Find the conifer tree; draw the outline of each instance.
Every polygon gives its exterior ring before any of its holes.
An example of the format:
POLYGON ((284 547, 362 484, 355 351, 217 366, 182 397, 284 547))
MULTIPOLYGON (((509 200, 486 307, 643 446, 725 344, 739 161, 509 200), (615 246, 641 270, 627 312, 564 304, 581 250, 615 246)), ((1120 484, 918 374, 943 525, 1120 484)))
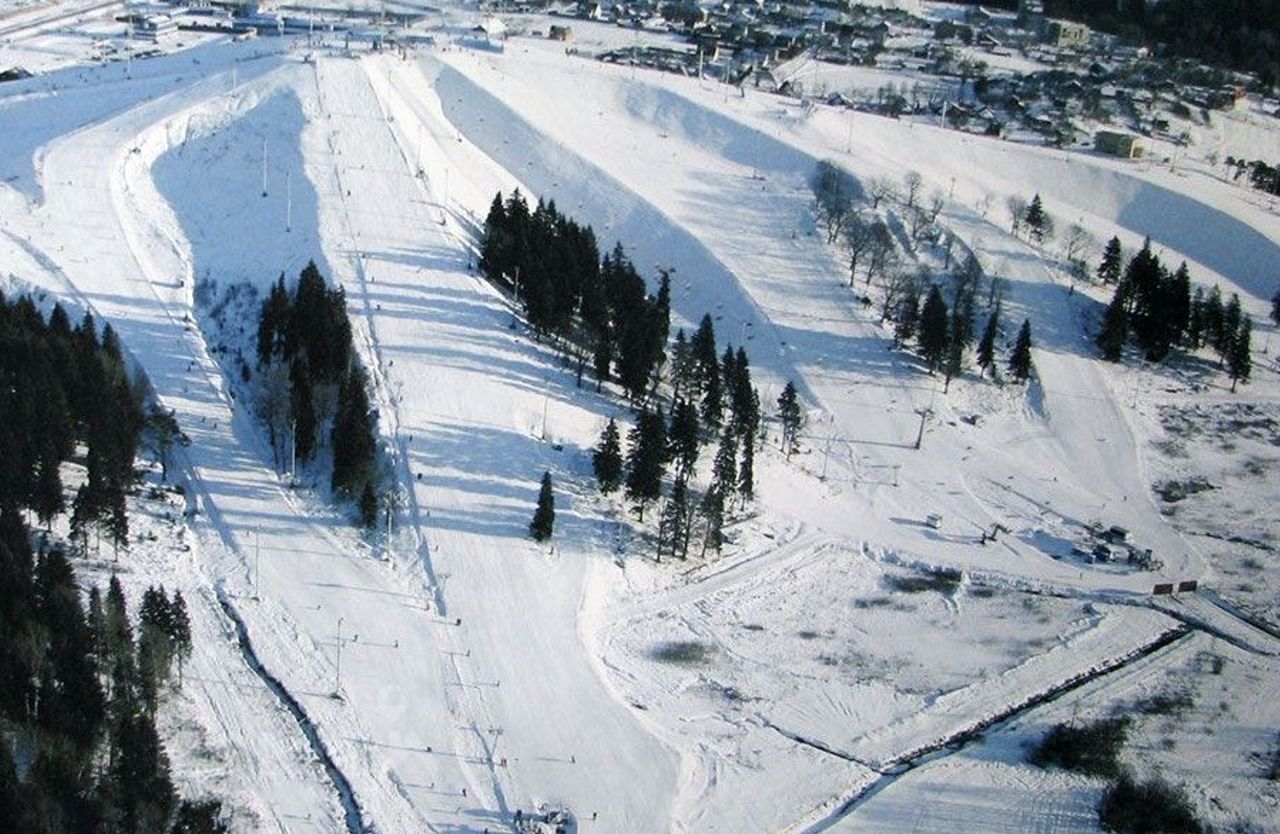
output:
POLYGON ((109 493, 108 516, 107 520, 109 537, 117 557, 121 548, 128 545, 129 529, 124 491, 118 486, 109 493))
POLYGON ((1117 287, 1112 300, 1106 310, 1101 329, 1095 341, 1101 352, 1102 358, 1107 361, 1116 362, 1120 361, 1128 332, 1128 313, 1125 289, 1122 285, 1117 287))
POLYGON ((45 732, 66 736, 82 754, 91 754, 103 716, 102 694, 92 661, 92 638, 87 627, 74 574, 69 563, 60 550, 54 549, 42 555, 36 566, 32 584, 33 600, 32 613, 42 636, 43 658, 36 671, 39 676, 33 722, 45 732))
POLYGON ((689 509, 687 488, 684 480, 675 480, 671 493, 664 505, 659 524, 657 554, 660 562, 664 550, 674 557, 685 558, 687 553, 687 534, 689 509))
POLYGON ((1277 290, 1271 299, 1271 305, 1270 318, 1275 324, 1280 325, 1280 289, 1277 290))
POLYGON ((611 369, 614 358, 614 348, 611 325, 605 320, 600 325, 597 331, 593 352, 593 370, 597 380, 596 391, 600 392, 602 384, 611 378, 611 369))
POLYGON ((963 333, 964 326, 957 310, 953 309, 948 330, 948 342, 943 363, 944 383, 944 395, 949 389, 950 381, 961 374, 963 369, 963 357, 965 345, 963 333))
POLYGON ((1220 288, 1215 284, 1210 290, 1206 298, 1202 315, 1204 336, 1203 343, 1212 346, 1216 350, 1222 333, 1225 313, 1222 302, 1220 288))
POLYGON ((178 661, 179 681, 179 687, 181 686, 185 662, 190 658, 193 647, 191 626, 184 598, 179 590, 175 590, 170 605, 170 610, 168 620, 170 638, 173 649, 174 658, 178 661))
POLYGON ((690 392, 691 397, 696 396, 700 398, 700 415, 704 424, 708 426, 718 426, 721 420, 723 407, 720 369, 716 349, 716 340, 713 321, 709 313, 704 315, 690 342, 690 349, 697 371, 697 392, 690 392))
POLYGON ((741 506, 745 508, 746 502, 754 498, 754 443, 749 435, 741 445, 738 478, 736 486, 738 494, 741 500, 741 506))
POLYGON ((109 581, 106 599, 105 623, 106 627, 106 652, 113 662, 123 657, 131 661, 133 652, 133 642, 132 627, 128 618, 127 607, 123 589, 116 575, 112 574, 109 581))
POLYGON ((308 372, 305 358, 298 356, 290 366, 290 373, 293 453, 300 462, 310 460, 315 453, 316 445, 317 423, 313 397, 313 383, 308 372))
POLYGON ((931 374, 941 365, 944 359, 949 336, 949 320, 947 306, 938 287, 935 283, 931 287, 920 316, 918 340, 922 356, 931 374))
POLYGON ((40 456, 35 483, 35 491, 32 497, 33 505, 39 520, 48 527, 54 518, 65 510, 65 501, 57 456, 50 450, 40 456))
POLYGON ((1024 222, 1028 230, 1029 237, 1037 244, 1042 243, 1047 235, 1048 217, 1044 210, 1040 195, 1036 193, 1026 211, 1024 222))
POLYGON ((712 488, 726 501, 736 491, 737 483, 737 447, 736 436, 731 426, 726 426, 723 431, 713 464, 712 473, 712 488))
POLYGON ((1232 354, 1238 338, 1242 316, 1241 303, 1238 294, 1233 293, 1230 300, 1224 309, 1219 330, 1214 346, 1221 361, 1226 362, 1232 354))
POLYGON ((898 303, 895 313, 895 322, 894 335, 895 347, 902 347, 907 341, 915 336, 919 317, 919 292, 909 292, 898 303))
POLYGON ((376 495, 371 481, 366 481, 361 492, 357 506, 361 525, 365 530, 372 531, 378 522, 378 504, 376 495))
POLYGON ((1167 318, 1165 330, 1162 335, 1167 350, 1173 346, 1183 342, 1191 321, 1193 299, 1190 274, 1187 264, 1184 260, 1172 276, 1166 288, 1166 299, 1163 312, 1167 318))
POLYGON ((1031 337, 1031 330, 1029 320, 1025 320, 1020 329, 1008 365, 1011 376, 1018 382, 1023 382, 1028 379, 1032 371, 1033 365, 1031 355, 1032 342, 1031 337))
POLYGON ((111 744, 117 752, 106 773, 104 791, 108 801, 120 818, 123 832, 157 832, 165 830, 177 800, 169 774, 169 763, 152 722, 144 716, 130 714, 117 723, 111 744))
POLYGON ((692 397, 697 385, 695 378, 697 368, 693 355, 691 346, 683 329, 678 329, 671 349, 670 380, 674 399, 688 399, 692 397))
POLYGON ((1204 343, 1204 330, 1205 324, 1204 320, 1206 299, 1203 287, 1195 287, 1190 306, 1187 325, 1184 337, 1184 345, 1192 350, 1199 349, 1204 343))
POLYGON ((701 444, 700 427, 696 405, 683 399, 677 399, 673 402, 668 438, 671 448, 671 457, 676 463, 676 480, 685 481, 692 475, 698 459, 701 444))
POLYGON ((786 384, 777 401, 779 419, 782 426, 782 443, 784 452, 788 459, 797 447, 798 436, 803 426, 804 415, 799 401, 797 392, 793 382, 789 380, 786 384))
POLYGON ((106 628, 106 617, 100 590, 96 584, 89 591, 86 621, 91 640, 92 652, 95 662, 95 667, 99 675, 105 675, 107 671, 106 660, 107 647, 106 628))
POLYGON ((984 375, 987 368, 994 368, 995 344, 999 329, 999 320, 1002 306, 998 303, 989 315, 978 345, 976 358, 979 366, 982 370, 984 375))
POLYGON ((529 527, 530 534, 535 541, 542 542, 552 537, 555 517, 553 485, 551 475, 548 469, 542 477, 535 513, 529 527))
POLYGON ((593 469, 602 493, 609 494, 618 489, 622 484, 623 466, 619 431, 615 421, 611 418, 603 431, 599 442, 592 454, 593 469))
POLYGON ((640 520, 643 521, 645 505, 659 497, 667 450, 665 417, 660 407, 655 411, 646 410, 639 415, 636 425, 628 434, 627 470, 625 486, 626 497, 636 504, 640 520))
POLYGON ((372 477, 373 462, 376 446, 373 431, 373 417, 369 405, 363 372, 357 368, 346 375, 339 390, 337 413, 332 430, 333 469, 331 485, 336 494, 348 496, 358 495, 367 481, 372 477))
POLYGON ((1118 236, 1113 236, 1105 246, 1097 272, 1098 279, 1105 284, 1115 284, 1119 282, 1124 267, 1122 247, 1118 236))
POLYGON ((1232 384, 1231 390, 1235 393, 1237 381, 1248 380, 1251 374, 1252 361, 1251 356, 1251 340, 1252 322, 1250 317, 1245 315, 1240 323, 1228 357, 1228 369, 1232 384))
POLYGON ((282 273, 264 301, 260 312, 257 343, 257 356, 259 369, 264 368, 275 358, 282 356, 290 328, 289 322, 291 307, 291 303, 282 273))
POLYGON ((139 669, 142 676, 152 678, 156 688, 169 678, 173 657, 172 624, 170 620, 172 612, 171 604, 163 588, 149 587, 143 596, 139 614, 139 669), (151 643, 149 662, 144 663, 141 658, 141 647, 151 643))
POLYGON ((723 543, 723 532, 725 501, 725 496, 717 487, 713 486, 704 493, 699 509, 703 520, 703 539, 700 554, 704 559, 709 548, 719 552, 723 543))

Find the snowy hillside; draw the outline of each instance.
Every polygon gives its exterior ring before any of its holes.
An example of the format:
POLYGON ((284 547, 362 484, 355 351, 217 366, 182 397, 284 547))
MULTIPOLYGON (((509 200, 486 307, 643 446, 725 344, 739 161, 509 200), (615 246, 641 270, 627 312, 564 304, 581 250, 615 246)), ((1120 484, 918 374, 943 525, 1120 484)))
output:
MULTIPOLYGON (((1276 574, 1280 336, 1267 318, 1280 260, 1280 214, 1207 170, 1171 170, 1020 145, 570 56, 561 43, 514 37, 499 52, 476 42, 466 27, 433 21, 430 44, 406 50, 306 46, 302 37, 210 41, 124 66, 87 61, 0 87, 0 271, 6 294, 28 285, 110 322, 192 442, 181 454, 189 532, 175 533, 177 506, 154 523, 190 550, 139 546, 121 557, 122 571, 182 589, 192 606, 199 648, 183 695, 167 706, 177 780, 226 797, 233 831, 504 831, 541 806, 572 808, 580 832, 1093 831, 1103 780, 1027 764, 1024 751, 1056 723, 1126 711, 1137 716, 1123 760, 1184 787, 1204 821, 1276 832, 1277 783, 1262 776, 1277 742, 1273 687, 1280 678, 1280 574, 1276 574), (629 427, 636 415, 611 385, 599 391, 523 323, 517 306, 479 271, 477 245, 493 195, 518 189, 593 227, 603 252, 619 241, 646 279, 671 269, 673 332, 712 314, 720 345, 745 346, 768 421, 756 462, 757 496, 734 515, 721 554, 654 562, 656 521, 597 491, 590 455, 608 418, 629 427), (359 531, 348 506, 329 501, 323 466, 301 467, 297 484, 274 458, 237 358, 252 357, 258 301, 281 275, 291 282, 309 260, 344 293, 361 364, 368 371, 396 508, 388 530, 359 531), (851 281, 847 256, 816 222, 809 177, 825 158, 845 168, 864 192, 914 171, 939 202, 937 243, 904 246, 943 281, 942 245, 973 253, 1003 289, 1000 369, 1024 318, 1033 326, 1035 375, 1027 385, 992 381, 970 360, 946 389, 882 320, 880 283, 851 281), (1059 223, 1136 251, 1148 236, 1167 265, 1186 261, 1197 283, 1237 293, 1254 323, 1253 379, 1236 390, 1208 355, 1161 364, 1100 362, 1093 340, 1111 289, 1071 278, 1057 242, 1036 246, 1010 232, 1007 198, 1039 195, 1059 223), (1093 524, 1118 525, 1160 561, 1156 570, 1081 556, 1093 524), (774 403, 791 380, 808 417, 797 455, 782 454, 774 403), (527 535, 543 471, 554 476, 557 520, 550 546, 527 535), (1187 700, 1177 721, 1143 704, 1174 689, 1187 700), (1195 580, 1201 591, 1154 598, 1153 585, 1195 580), (1166 487, 1200 478, 1214 486, 1169 500, 1166 487)), ((1223 129, 1256 146, 1277 145, 1276 127, 1242 117, 1223 129)), ((906 241, 905 211, 887 206, 879 214, 906 241)), ((46 31, 0 49, 35 49, 46 31)))

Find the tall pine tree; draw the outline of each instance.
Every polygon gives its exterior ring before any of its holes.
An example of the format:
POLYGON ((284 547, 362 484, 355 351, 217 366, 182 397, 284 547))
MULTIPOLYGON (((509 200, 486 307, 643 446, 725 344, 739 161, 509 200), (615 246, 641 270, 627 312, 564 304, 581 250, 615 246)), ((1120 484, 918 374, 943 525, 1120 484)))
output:
POLYGON ((1011 376, 1018 382, 1025 382, 1032 373, 1033 365, 1031 356, 1032 340, 1029 320, 1025 320, 1019 331, 1008 365, 1011 376))
POLYGON ((947 306, 937 285, 933 284, 930 289, 920 316, 918 340, 922 356, 931 374, 941 365, 944 359, 949 338, 949 319, 947 306))
POLYGON ((535 513, 529 527, 529 533, 535 541, 542 542, 552 537, 555 518, 555 503, 551 473, 547 470, 542 477, 535 513))
POLYGON ((626 497, 635 503, 642 521, 646 505, 660 496, 661 484, 667 453, 666 427, 664 416, 660 407, 655 410, 646 410, 639 415, 637 423, 628 436, 629 444, 625 487, 626 497))
POLYGON ((619 432, 616 422, 611 418, 603 431, 598 444, 592 454, 593 469, 602 493, 608 494, 617 490, 622 485, 623 465, 619 432))

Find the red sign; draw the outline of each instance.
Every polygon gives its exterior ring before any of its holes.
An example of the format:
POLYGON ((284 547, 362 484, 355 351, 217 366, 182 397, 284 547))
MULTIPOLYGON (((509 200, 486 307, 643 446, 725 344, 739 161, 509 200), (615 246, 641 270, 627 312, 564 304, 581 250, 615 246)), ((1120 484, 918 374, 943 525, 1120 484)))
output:
POLYGON ((1181 593, 1186 592, 1195 592, 1198 587, 1198 582, 1194 579, 1189 581, 1183 581, 1178 583, 1177 592, 1181 593))
POLYGON ((1153 589, 1153 595, 1168 595, 1172 594, 1174 588, 1173 583, 1161 583, 1155 585, 1153 589))

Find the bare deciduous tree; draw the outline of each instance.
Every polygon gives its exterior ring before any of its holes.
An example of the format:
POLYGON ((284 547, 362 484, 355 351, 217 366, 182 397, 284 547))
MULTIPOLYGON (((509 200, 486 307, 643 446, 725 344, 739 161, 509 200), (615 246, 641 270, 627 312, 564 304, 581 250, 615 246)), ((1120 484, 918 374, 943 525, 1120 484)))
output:
POLYGON ((1020 196, 1016 195, 1012 195, 1006 199, 1006 206, 1009 212, 1011 219, 1011 232, 1015 237, 1019 237, 1025 217, 1028 205, 1026 200, 1020 196))
POLYGON ((927 267, 921 266, 915 270, 905 269, 888 271, 882 284, 883 294, 880 321, 885 321, 904 299, 919 292, 921 287, 930 286, 933 278, 932 271, 927 267))
POLYGON ((866 254, 867 262, 866 281, 868 285, 878 276, 882 274, 897 261, 897 253, 892 236, 887 226, 882 222, 874 222, 871 231, 872 240, 866 254))
POLYGON ((911 170, 904 177, 904 186, 903 201, 905 206, 909 209, 915 209, 919 197, 921 188, 923 187, 923 178, 917 171, 911 170))
POLYGON ((898 199, 898 191, 896 185, 889 179, 885 177, 876 177, 869 181, 868 192, 872 200, 872 209, 877 210, 882 201, 891 202, 898 199))
POLYGON ((822 160, 816 166, 810 181, 810 185, 815 197, 816 210, 819 221, 825 226, 827 233, 827 243, 833 243, 839 239, 842 229, 853 211, 853 203, 858 191, 856 182, 850 174, 829 160, 822 160))

